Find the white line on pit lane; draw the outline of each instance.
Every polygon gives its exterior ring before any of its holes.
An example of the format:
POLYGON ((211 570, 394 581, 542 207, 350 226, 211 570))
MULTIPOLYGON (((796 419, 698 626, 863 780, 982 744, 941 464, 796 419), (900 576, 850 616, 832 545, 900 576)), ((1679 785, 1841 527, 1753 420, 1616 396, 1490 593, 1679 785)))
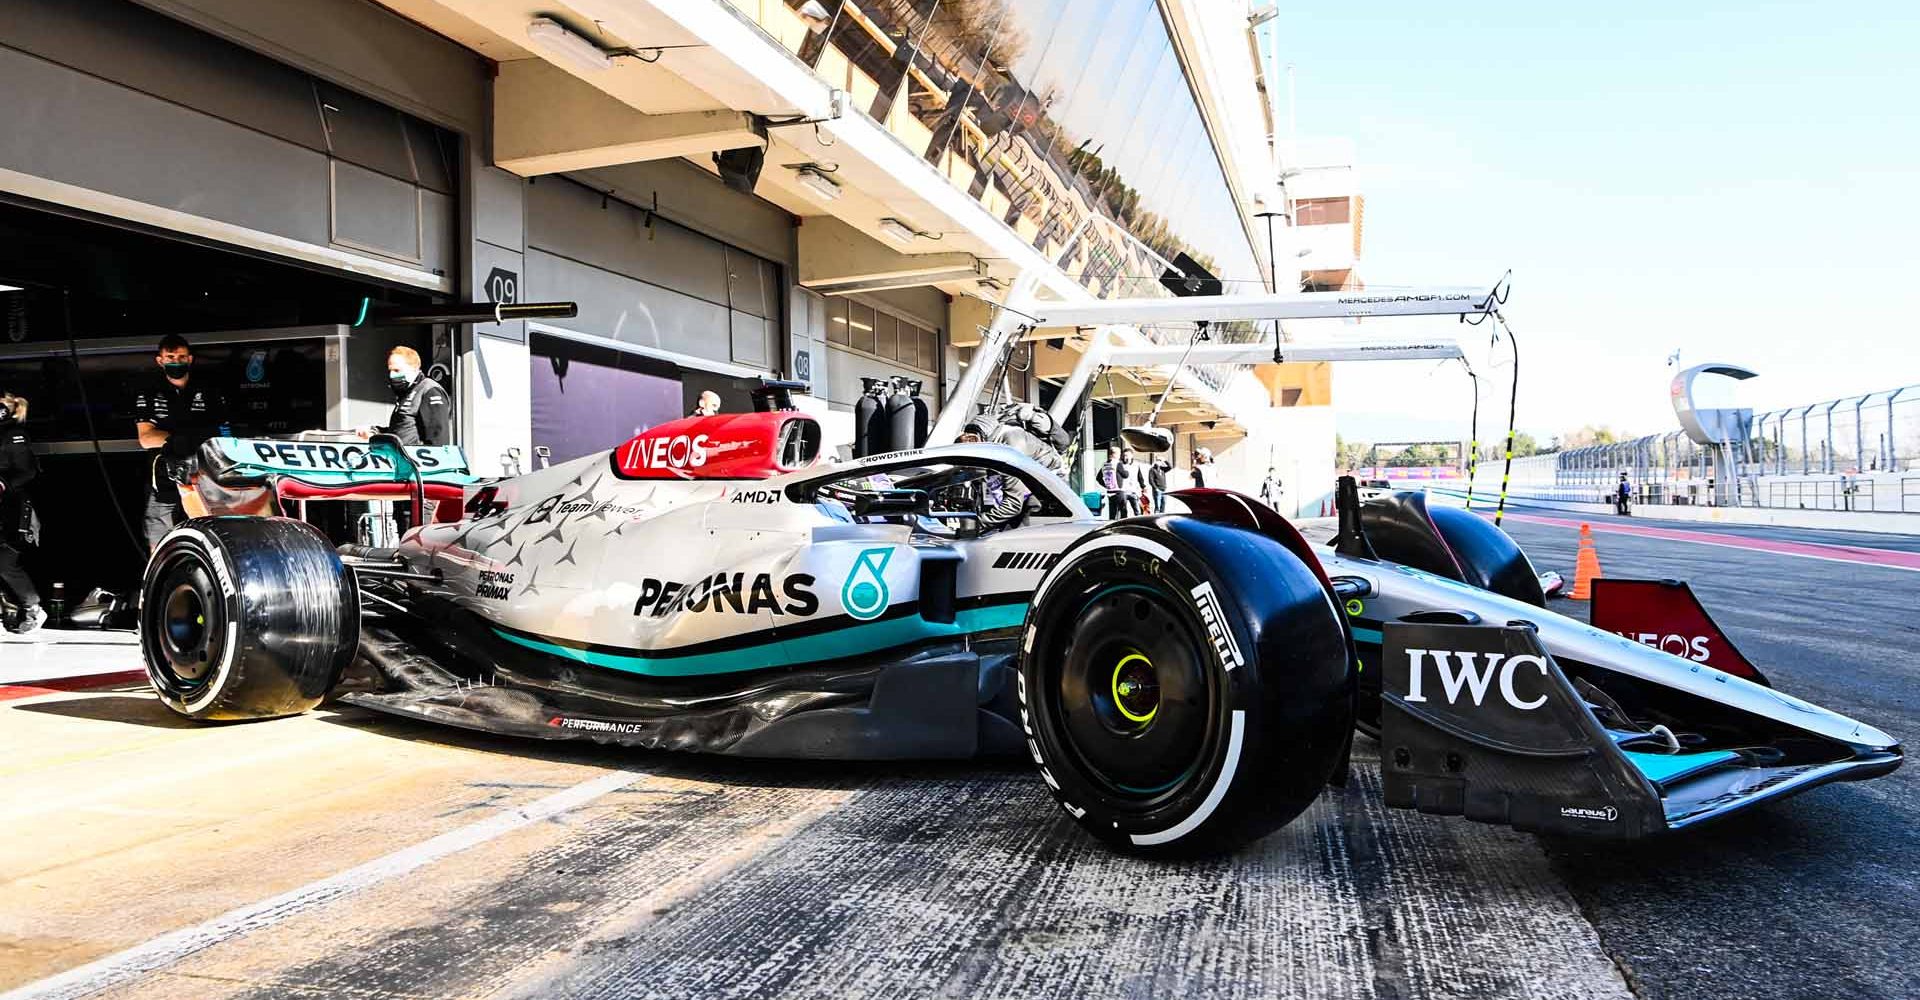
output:
POLYGON ((68 971, 0 994, 0 1000, 50 1000, 81 997, 133 980, 217 944, 260 930, 299 914, 411 872, 446 857, 573 809, 648 777, 638 772, 614 771, 520 807, 516 807, 255 904, 234 909, 195 926, 184 928, 68 971))

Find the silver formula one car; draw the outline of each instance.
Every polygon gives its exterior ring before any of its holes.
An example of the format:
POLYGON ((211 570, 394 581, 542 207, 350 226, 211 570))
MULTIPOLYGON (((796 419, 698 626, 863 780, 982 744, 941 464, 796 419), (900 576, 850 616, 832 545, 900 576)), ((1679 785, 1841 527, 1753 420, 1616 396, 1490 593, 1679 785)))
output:
MULTIPOLYGON (((154 689, 172 710, 200 720, 254 719, 304 712, 330 696, 369 709, 486 732, 759 757, 854 759, 1030 754, 1062 806, 1093 835, 1127 852, 1182 855, 1230 849, 1290 821, 1346 771, 1356 723, 1379 737, 1388 804, 1538 830, 1634 837, 1674 829, 1828 781, 1874 777, 1900 765, 1902 746, 1880 731, 1773 690, 1743 661, 1701 662, 1726 642, 1700 615, 1693 628, 1620 619, 1620 635, 1546 611, 1534 572, 1512 541, 1484 520, 1403 494, 1361 503, 1345 482, 1339 523, 1319 547, 1259 502, 1218 489, 1178 493, 1184 513, 1099 522, 1060 479, 1016 449, 966 443, 820 465, 818 423, 792 410, 676 420, 602 453, 514 478, 474 481, 452 463, 385 444, 355 458, 258 442, 217 442, 206 451, 205 494, 232 509, 286 510, 289 499, 411 493, 418 525, 395 548, 335 547, 299 519, 221 515, 190 521, 163 541, 146 571, 140 633, 154 689), (1020 517, 991 520, 1021 491, 1020 517)), ((1671 589, 1652 594, 1656 609, 1692 599, 1671 589)))

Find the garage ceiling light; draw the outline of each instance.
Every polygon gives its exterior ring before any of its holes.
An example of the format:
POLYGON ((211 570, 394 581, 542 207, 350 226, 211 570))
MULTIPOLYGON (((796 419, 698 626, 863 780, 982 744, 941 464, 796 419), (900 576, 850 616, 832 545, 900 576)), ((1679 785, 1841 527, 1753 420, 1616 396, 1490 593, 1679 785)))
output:
POLYGON ((612 57, 591 40, 572 31, 559 22, 549 18, 542 17, 531 20, 527 29, 528 37, 550 52, 563 58, 579 69, 590 72, 604 71, 613 67, 612 57))
POLYGON ((879 220, 879 228, 882 234, 902 245, 911 246, 920 234, 917 230, 903 223, 897 219, 889 217, 879 220))
POLYGON ((841 187, 824 173, 810 166, 804 166, 797 169, 797 179, 799 183, 826 201, 832 201, 841 196, 841 187))
POLYGON ((0 283, 0 293, 4 293, 20 291, 25 289, 21 286, 0 283))

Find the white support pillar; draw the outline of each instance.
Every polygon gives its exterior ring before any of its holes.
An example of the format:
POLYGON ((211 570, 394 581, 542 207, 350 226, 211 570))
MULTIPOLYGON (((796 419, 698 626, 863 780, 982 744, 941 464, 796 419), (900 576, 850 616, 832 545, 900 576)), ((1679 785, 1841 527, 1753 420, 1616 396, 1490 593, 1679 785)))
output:
POLYGON ((1049 411, 1056 423, 1063 423, 1075 409, 1081 396, 1085 394, 1088 384, 1106 364, 1106 359, 1114 348, 1113 341, 1114 334, 1111 327, 1101 326, 1094 330, 1088 346, 1056 397, 1055 402, 1049 411))
POLYGON ((967 420, 976 415, 975 405, 988 378, 995 369, 1002 353, 1035 308, 1036 293, 1040 285, 1040 271, 1028 270, 1020 273, 1006 294, 999 309, 975 350, 965 373, 943 406, 926 442, 929 447, 953 443, 967 420))

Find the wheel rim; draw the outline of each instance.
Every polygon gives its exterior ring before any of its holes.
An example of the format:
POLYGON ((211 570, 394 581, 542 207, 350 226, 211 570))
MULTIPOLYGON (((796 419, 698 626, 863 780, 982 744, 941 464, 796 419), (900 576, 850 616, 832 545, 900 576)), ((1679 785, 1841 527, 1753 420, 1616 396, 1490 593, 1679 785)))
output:
POLYGON ((180 694, 203 687, 213 674, 223 649, 220 623, 223 617, 217 590, 204 562, 185 554, 169 562, 160 573, 147 606, 146 632, 156 639, 149 647, 158 655, 152 658, 154 666, 171 689, 180 694))
POLYGON ((1109 796, 1146 805, 1181 785, 1202 767, 1207 749, 1214 695, 1203 646, 1182 611, 1158 588, 1135 584, 1108 586, 1091 594, 1074 618, 1058 677, 1055 704, 1067 741, 1086 774, 1109 796))

